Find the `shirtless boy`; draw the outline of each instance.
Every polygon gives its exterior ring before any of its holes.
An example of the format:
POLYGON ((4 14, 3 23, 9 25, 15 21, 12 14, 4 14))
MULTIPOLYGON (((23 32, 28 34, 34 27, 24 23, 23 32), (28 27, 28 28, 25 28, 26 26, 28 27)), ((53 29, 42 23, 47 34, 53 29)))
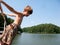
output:
POLYGON ((16 17, 13 23, 12 23, 7 26, 6 27, 4 32, 3 30, 3 33, 1 37, 2 38, 2 42, 5 43, 1 45, 6 45, 4 44, 9 45, 11 45, 12 39, 14 36, 16 32, 17 34, 17 31, 16 30, 19 25, 21 25, 22 20, 24 16, 28 17, 31 13, 32 14, 33 11, 31 7, 29 6, 27 6, 25 7, 23 12, 21 13, 22 12, 18 12, 15 10, 10 6, 3 1, 0 2, 7 7, 10 11, 14 13, 15 14, 9 14, 7 15, 16 17), (14 31, 14 29, 15 29, 15 30, 14 31), (15 33, 14 34, 14 32, 15 32, 15 33))

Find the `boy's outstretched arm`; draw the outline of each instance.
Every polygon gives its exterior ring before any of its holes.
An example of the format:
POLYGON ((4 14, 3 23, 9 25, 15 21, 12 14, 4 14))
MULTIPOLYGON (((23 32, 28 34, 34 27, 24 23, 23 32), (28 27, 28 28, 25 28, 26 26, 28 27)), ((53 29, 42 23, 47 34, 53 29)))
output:
POLYGON ((21 14, 21 13, 14 10, 13 8, 3 1, 0 2, 5 5, 10 11, 16 14, 21 14))
POLYGON ((12 13, 14 14, 9 14, 5 12, 3 12, 4 15, 13 16, 11 17, 16 17, 17 14, 12 13))

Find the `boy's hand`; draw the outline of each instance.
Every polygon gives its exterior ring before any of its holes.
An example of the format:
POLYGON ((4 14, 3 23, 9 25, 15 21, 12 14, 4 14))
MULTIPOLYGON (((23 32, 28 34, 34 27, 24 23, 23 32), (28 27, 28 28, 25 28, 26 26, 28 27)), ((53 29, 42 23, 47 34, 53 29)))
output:
POLYGON ((1 3, 3 1, 1 0, 0 0, 1 3))
POLYGON ((1 1, 3 0, 0 0, 1 1))
MULTIPOLYGON (((1 3, 4 1, 0 0, 0 4, 1 3)), ((0 6, 0 11, 1 9, 1 4, 0 6)))

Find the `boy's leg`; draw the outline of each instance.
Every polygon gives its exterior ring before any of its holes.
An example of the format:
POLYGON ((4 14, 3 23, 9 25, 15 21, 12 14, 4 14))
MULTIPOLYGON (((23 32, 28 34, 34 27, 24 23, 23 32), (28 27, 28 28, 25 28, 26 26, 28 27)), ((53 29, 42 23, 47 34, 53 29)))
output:
POLYGON ((6 32, 4 31, 6 30, 4 30, 0 38, 1 40, 3 38, 6 32))
POLYGON ((0 41, 0 45, 6 45, 1 41, 0 41))
POLYGON ((5 30, 2 35, 4 35, 2 38, 2 43, 3 41, 4 45, 8 45, 6 44, 6 40, 7 40, 10 28, 9 24, 8 26, 6 26, 5 30))
POLYGON ((9 33, 6 44, 11 45, 12 40, 13 36, 13 30, 10 30, 9 33))

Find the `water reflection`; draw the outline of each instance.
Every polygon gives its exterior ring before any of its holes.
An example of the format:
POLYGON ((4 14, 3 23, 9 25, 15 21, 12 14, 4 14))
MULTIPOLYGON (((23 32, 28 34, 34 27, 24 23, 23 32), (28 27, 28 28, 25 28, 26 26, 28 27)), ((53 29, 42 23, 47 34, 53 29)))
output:
POLYGON ((17 35, 13 41, 12 45, 60 45, 60 34, 34 34, 26 33, 22 33, 22 35, 17 35))

